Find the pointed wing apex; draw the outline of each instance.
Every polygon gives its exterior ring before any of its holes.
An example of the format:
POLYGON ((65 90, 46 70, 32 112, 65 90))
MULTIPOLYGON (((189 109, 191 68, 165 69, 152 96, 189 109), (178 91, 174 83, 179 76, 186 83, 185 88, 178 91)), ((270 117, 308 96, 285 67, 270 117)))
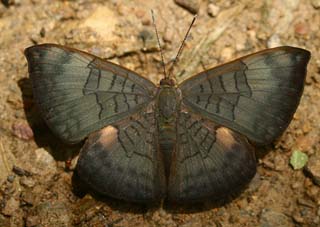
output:
POLYGON ((87 53, 73 49, 53 44, 43 44, 30 47, 25 50, 25 54, 28 61, 29 73, 33 88, 34 98, 38 105, 42 115, 45 120, 54 133, 65 141, 71 143, 77 142, 85 138, 88 134, 116 121, 123 119, 129 115, 138 111, 149 103, 153 98, 156 91, 156 87, 153 83, 129 70, 87 53))
POLYGON ((307 69, 307 65, 310 58, 310 52, 303 49, 291 47, 279 47, 277 48, 269 49, 246 56, 203 72, 185 81, 179 86, 182 92, 183 102, 188 108, 195 112, 200 113, 210 119, 218 123, 234 130, 246 136, 252 141, 258 144, 266 144, 271 142, 282 134, 289 124, 298 105, 303 91, 307 69))

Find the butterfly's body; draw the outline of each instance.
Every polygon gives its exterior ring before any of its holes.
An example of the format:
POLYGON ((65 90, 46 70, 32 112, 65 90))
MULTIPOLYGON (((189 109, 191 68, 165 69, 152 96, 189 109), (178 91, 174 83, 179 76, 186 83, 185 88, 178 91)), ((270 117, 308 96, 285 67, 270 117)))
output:
POLYGON ((268 144, 280 136, 289 124, 298 105, 302 94, 310 53, 302 49, 291 47, 280 47, 255 53, 200 73, 176 85, 173 79, 167 77, 161 80, 159 86, 129 70, 82 51, 53 44, 44 44, 28 48, 25 52, 28 61, 30 77, 33 85, 34 97, 39 106, 43 117, 54 133, 67 142, 72 143, 78 142, 88 137, 81 151, 76 170, 81 179, 93 190, 101 194, 128 201, 139 202, 158 201, 165 198, 171 201, 184 202, 202 201, 207 199, 218 200, 242 189, 252 178, 256 171, 256 161, 252 144, 268 144))
POLYGON ((157 96, 156 114, 155 118, 158 119, 157 127, 159 138, 159 150, 163 157, 166 178, 168 179, 170 174, 170 168, 175 149, 177 142, 177 135, 176 137, 177 129, 177 122, 181 99, 177 88, 172 80, 164 79, 160 82, 160 87, 159 92, 157 96))

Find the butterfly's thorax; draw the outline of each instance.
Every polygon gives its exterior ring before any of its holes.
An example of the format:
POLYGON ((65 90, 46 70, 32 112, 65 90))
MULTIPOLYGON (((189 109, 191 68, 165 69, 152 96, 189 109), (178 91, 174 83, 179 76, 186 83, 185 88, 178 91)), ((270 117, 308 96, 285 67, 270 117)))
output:
POLYGON ((177 137, 176 136, 176 126, 177 116, 179 111, 180 105, 180 96, 178 91, 174 84, 169 84, 165 83, 160 85, 160 88, 157 99, 157 110, 156 112, 158 116, 158 121, 159 143, 159 147, 164 159, 165 169, 166 175, 168 176, 170 169, 171 160, 177 137))

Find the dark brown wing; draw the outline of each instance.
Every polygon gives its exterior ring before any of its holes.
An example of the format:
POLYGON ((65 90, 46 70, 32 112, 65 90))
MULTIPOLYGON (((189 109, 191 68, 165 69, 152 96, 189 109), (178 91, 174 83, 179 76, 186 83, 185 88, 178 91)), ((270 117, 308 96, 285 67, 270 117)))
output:
POLYGON ((43 117, 54 133, 65 141, 71 143, 80 141, 90 133, 137 112, 150 103, 154 96, 157 89, 153 83, 129 70, 87 53, 77 50, 53 44, 44 44, 30 47, 24 51, 28 61, 29 72, 33 87, 34 97, 41 111, 43 117))
POLYGON ((79 159, 76 170, 81 179, 94 191, 114 198, 135 202, 144 202, 158 201, 164 197, 166 189, 163 162, 159 153, 157 143, 157 130, 154 113, 147 113, 143 112, 127 118, 120 122, 106 127, 90 136, 82 150, 79 159))
POLYGON ((227 128, 217 125, 210 121, 205 119, 198 115, 182 112, 179 118, 179 122, 177 127, 178 135, 177 146, 176 151, 172 160, 170 177, 168 189, 168 199, 172 201, 181 202, 185 202, 211 200, 219 200, 228 196, 232 193, 239 192, 252 178, 255 174, 256 170, 256 164, 254 150, 245 137, 227 128))
POLYGON ((291 47, 277 47, 279 48, 270 49, 246 56, 236 60, 203 72, 183 82, 179 87, 182 92, 183 103, 191 110, 204 116, 219 124, 234 130, 246 136, 252 141, 258 144, 268 144, 281 135, 290 122, 299 103, 303 90, 306 73, 307 64, 310 58, 310 52, 303 49, 291 47))

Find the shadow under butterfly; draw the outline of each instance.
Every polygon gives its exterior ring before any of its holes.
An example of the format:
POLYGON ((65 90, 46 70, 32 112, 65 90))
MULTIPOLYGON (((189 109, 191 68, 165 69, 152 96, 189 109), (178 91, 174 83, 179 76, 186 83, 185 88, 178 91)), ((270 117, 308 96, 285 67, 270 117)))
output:
POLYGON ((79 177, 92 190, 100 194, 127 201, 145 203, 160 201, 164 199, 173 202, 183 203, 223 199, 245 187, 256 173, 256 162, 253 144, 266 145, 278 138, 288 126, 298 106, 303 90, 307 65, 310 58, 310 52, 303 49, 286 46, 264 50, 202 72, 178 84, 170 77, 166 75, 157 86, 147 79, 132 71, 85 52, 54 44, 43 44, 30 47, 25 50, 35 99, 43 117, 48 125, 55 134, 67 143, 76 143, 88 137, 81 151, 76 170, 79 177))

